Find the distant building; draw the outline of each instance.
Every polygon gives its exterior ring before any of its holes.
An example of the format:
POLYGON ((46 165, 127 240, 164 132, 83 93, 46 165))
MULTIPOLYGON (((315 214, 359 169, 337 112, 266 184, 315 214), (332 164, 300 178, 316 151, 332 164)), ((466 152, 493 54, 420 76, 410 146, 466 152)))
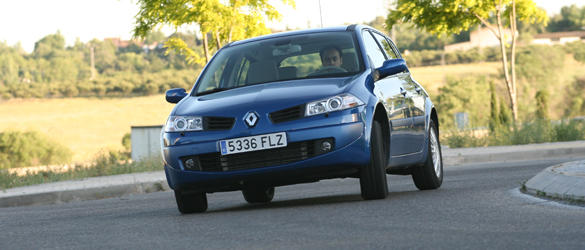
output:
POLYGON ((578 41, 585 41, 585 31, 571 31, 567 32, 561 32, 547 33, 539 34, 535 35, 533 40, 532 40, 531 44, 551 45, 558 44, 563 44, 578 41))
MULTIPOLYGON (((446 45, 444 49, 447 52, 459 50, 468 50, 474 48, 483 48, 487 47, 500 46, 499 41, 495 35, 489 29, 485 28, 481 28, 470 33, 470 41, 446 45)), ((511 31, 508 29, 504 29, 504 34, 507 39, 507 42, 511 42, 511 31)))
POLYGON ((116 47, 117 49, 126 48, 132 44, 134 44, 141 48, 145 53, 147 53, 154 50, 163 48, 163 43, 155 42, 151 44, 145 44, 144 42, 136 40, 122 40, 119 38, 105 38, 104 41, 109 41, 113 43, 116 47))
POLYGON ((113 43, 118 49, 121 48, 127 48, 132 42, 133 41, 127 40, 122 40, 119 38, 105 38, 104 41, 109 41, 113 43))

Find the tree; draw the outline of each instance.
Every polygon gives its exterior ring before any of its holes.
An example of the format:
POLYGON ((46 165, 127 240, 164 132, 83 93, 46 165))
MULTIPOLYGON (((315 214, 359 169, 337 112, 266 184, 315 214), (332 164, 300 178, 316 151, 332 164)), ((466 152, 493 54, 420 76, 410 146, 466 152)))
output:
POLYGON ((580 30, 585 30, 585 6, 580 8, 575 5, 561 7, 561 13, 553 16, 551 20, 548 25, 547 30, 550 32, 571 31, 580 30))
POLYGON ((103 73, 109 70, 113 70, 115 68, 115 64, 117 59, 116 51, 117 49, 115 45, 110 41, 101 41, 94 39, 88 43, 88 47, 89 46, 94 48, 94 52, 95 68, 99 73, 103 73))
POLYGON ((500 124, 507 128, 509 128, 512 124, 512 116, 510 113, 510 109, 505 107, 504 103, 505 103, 503 99, 500 99, 500 111, 499 116, 500 120, 500 124))
MULTIPOLYGON (((136 25, 134 32, 134 37, 144 37, 152 30, 161 26, 168 25, 176 29, 185 25, 197 25, 203 41, 203 47, 204 61, 198 52, 188 46, 186 42, 179 38, 175 37, 170 38, 165 42, 165 46, 185 55, 188 62, 202 64, 207 63, 210 59, 211 51, 209 39, 210 37, 217 50, 221 47, 223 43, 268 33, 270 31, 265 27, 264 19, 272 20, 281 17, 277 10, 266 0, 231 0, 227 1, 213 0, 138 0, 140 9, 136 17, 136 25)), ((286 4, 294 5, 294 0, 280 0, 286 4)))
POLYGON ((414 23, 417 27, 422 28, 434 34, 455 34, 469 29, 474 26, 482 24, 488 28, 499 40, 502 57, 502 66, 506 85, 514 120, 518 120, 518 110, 515 65, 515 55, 517 35, 517 19, 530 23, 540 23, 545 24, 548 19, 544 10, 538 8, 532 0, 440 0, 432 1, 410 0, 397 0, 395 10, 390 10, 387 20, 389 27, 401 21, 414 23), (508 24, 511 31, 511 49, 510 62, 508 58, 506 48, 507 39, 504 29, 508 24), (494 16, 495 23, 491 20, 494 16))
POLYGON ((548 92, 545 90, 539 90, 535 95, 535 97, 537 105, 536 113, 535 114, 537 119, 542 120, 547 120, 549 119, 548 112, 548 92))
POLYGON ((65 38, 58 32, 55 34, 51 34, 44 37, 40 40, 36 42, 33 53, 34 57, 39 58, 43 58, 48 59, 52 57, 56 56, 61 52, 65 50, 65 38))
POLYGON ((150 45, 156 42, 157 43, 163 42, 166 38, 165 34, 163 32, 159 31, 152 31, 154 32, 149 32, 145 37, 144 43, 148 45, 150 45))
POLYGON ((399 50, 403 52, 406 50, 436 50, 443 49, 444 46, 454 40, 454 36, 438 37, 416 27, 411 24, 397 24, 389 28, 386 27, 386 18, 379 16, 370 22, 366 23, 368 25, 382 31, 386 31, 387 34, 391 35, 399 50))
POLYGON ((500 126, 501 120, 500 122, 499 109, 498 111, 499 106, 497 101, 496 92, 493 82, 490 82, 490 109, 489 128, 491 133, 495 132, 500 126))

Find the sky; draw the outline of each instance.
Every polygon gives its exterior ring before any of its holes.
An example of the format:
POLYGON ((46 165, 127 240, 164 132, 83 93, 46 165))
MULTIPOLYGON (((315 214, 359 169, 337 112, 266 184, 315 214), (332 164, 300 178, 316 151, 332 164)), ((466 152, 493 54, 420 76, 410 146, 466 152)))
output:
MULTIPOLYGON (((49 34, 53 34, 59 31, 66 39, 67 45, 73 45, 77 39, 86 42, 95 38, 100 39, 108 37, 119 37, 123 39, 130 39, 134 25, 134 17, 139 10, 135 0, 0 0, 0 42, 4 42, 11 46, 20 43, 26 52, 31 52, 34 48, 34 43, 49 34)), ((377 16, 386 16, 391 0, 320 0, 323 26, 334 26, 349 23, 361 23, 371 21, 377 16)), ((287 27, 292 29, 312 27, 320 27, 319 0, 296 0, 296 8, 284 5, 276 0, 270 0, 283 16, 281 21, 268 23, 269 27, 282 30, 287 27)), ((581 6, 585 5, 585 0, 535 0, 536 4, 545 9, 549 15, 559 13, 562 6, 574 4, 581 6)), ((166 29, 164 33, 169 33, 173 30, 166 29)))

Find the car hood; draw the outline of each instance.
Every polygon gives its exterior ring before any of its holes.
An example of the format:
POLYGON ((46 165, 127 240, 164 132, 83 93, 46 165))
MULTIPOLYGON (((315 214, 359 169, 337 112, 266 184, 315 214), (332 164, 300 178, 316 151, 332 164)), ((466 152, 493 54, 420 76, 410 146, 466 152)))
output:
POLYGON ((173 112, 173 115, 194 115, 217 116, 232 116, 245 113, 251 111, 255 111, 261 113, 267 113, 291 107, 342 93, 346 91, 350 84, 355 78, 355 77, 305 79, 261 84, 237 88, 201 96, 188 96, 179 103, 173 112))

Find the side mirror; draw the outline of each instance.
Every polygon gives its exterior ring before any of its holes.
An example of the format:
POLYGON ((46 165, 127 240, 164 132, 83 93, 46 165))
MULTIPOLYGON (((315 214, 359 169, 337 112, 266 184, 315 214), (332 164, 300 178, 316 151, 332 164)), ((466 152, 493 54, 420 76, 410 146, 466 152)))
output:
POLYGON ((384 62, 382 66, 376 69, 378 71, 380 79, 390 75, 396 74, 408 70, 406 63, 404 59, 389 59, 384 62))
POLYGON ((182 100, 185 96, 187 96, 186 90, 182 88, 175 88, 166 91, 166 101, 170 103, 177 103, 182 100))

